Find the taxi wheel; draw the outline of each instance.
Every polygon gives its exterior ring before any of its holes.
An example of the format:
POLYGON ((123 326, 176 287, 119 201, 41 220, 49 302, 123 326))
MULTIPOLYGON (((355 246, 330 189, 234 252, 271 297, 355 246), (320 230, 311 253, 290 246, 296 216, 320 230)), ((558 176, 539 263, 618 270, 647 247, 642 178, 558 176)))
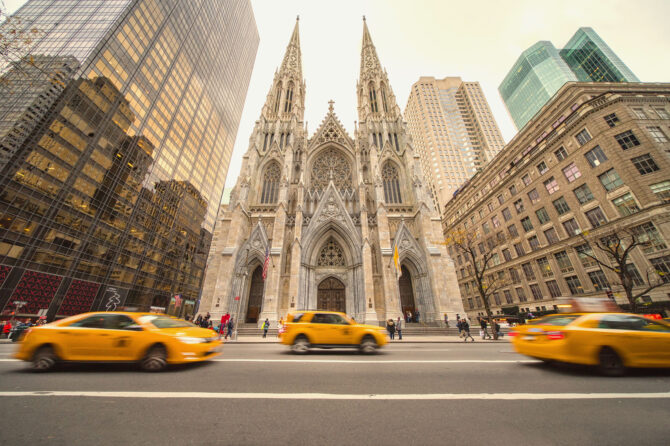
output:
POLYGON ((601 373, 607 376, 622 376, 625 372, 625 367, 621 358, 614 350, 608 347, 603 347, 599 353, 599 369, 601 373))
POLYGON ((38 372, 45 372, 53 369, 56 365, 58 359, 53 348, 50 346, 43 346, 38 349, 34 355, 32 361, 32 367, 33 371, 38 372))
POLYGON ((292 351, 297 354, 303 354, 307 353, 310 347, 309 341, 308 341, 307 337, 303 335, 299 335, 295 340, 291 348, 292 351))
POLYGON ((167 353, 165 349, 162 345, 156 345, 151 347, 144 358, 141 361, 140 365, 142 370, 149 372, 155 372, 162 371, 167 365, 167 353))
POLYGON ((377 344, 375 340, 370 336, 365 336, 361 342, 360 347, 359 347, 361 352, 365 354, 370 354, 375 353, 377 348, 377 344))

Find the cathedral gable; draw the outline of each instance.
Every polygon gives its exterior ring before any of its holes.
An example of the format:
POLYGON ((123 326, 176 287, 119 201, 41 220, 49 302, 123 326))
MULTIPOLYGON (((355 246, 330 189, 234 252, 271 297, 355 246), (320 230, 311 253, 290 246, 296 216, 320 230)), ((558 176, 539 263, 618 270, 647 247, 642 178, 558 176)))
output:
POLYGON ((394 238, 394 244, 398 249, 399 256, 401 259, 408 256, 416 258, 422 258, 423 250, 403 220, 399 225, 394 238))
POLYGON ((237 262, 238 266, 244 264, 244 262, 254 257, 264 259, 265 257, 265 251, 270 248, 268 237, 265 228, 259 221, 252 231, 251 235, 245 244, 241 248, 238 253, 238 257, 237 262), (246 250, 248 247, 248 254, 246 250), (247 256, 247 259, 243 258, 247 256))
POLYGON ((334 142, 350 149, 353 147, 353 142, 335 114, 333 110, 332 100, 331 102, 328 113, 314 135, 309 142, 308 149, 312 149, 329 142, 334 142))
POLYGON ((333 182, 330 183, 319 203, 307 229, 306 233, 315 232, 320 227, 333 223, 340 227, 350 234, 356 239, 360 238, 357 230, 333 182))

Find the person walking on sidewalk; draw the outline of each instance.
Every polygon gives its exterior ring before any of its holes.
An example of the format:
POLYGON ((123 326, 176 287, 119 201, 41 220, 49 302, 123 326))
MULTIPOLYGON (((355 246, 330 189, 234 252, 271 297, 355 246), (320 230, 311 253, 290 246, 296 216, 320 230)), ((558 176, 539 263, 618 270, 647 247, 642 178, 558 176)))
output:
POLYGON ((399 316, 396 323, 396 328, 398 335, 398 340, 402 340, 402 329, 405 323, 401 317, 399 316))
POLYGON ((393 319, 389 319, 387 322, 387 330, 389 333, 390 339, 393 340, 394 340, 395 330, 395 325, 393 319))
POLYGON ((268 318, 267 317, 263 324, 262 329, 263 327, 263 338, 266 338, 270 323, 268 318))
POLYGON ((480 318, 480 323, 482 340, 488 339, 492 339, 492 338, 487 329, 488 325, 486 319, 484 318, 480 318))
POLYGON ((469 337, 473 343, 475 339, 471 336, 470 331, 470 327, 468 322, 465 318, 463 319, 462 320, 462 327, 464 334, 464 342, 466 342, 469 337))
POLYGON ((234 321, 232 316, 231 316, 227 324, 227 330, 224 339, 227 339, 229 335, 230 336, 232 340, 232 334, 234 326, 234 321))
POLYGON ((449 328, 448 315, 446 312, 444 315, 445 326, 448 328, 449 328))

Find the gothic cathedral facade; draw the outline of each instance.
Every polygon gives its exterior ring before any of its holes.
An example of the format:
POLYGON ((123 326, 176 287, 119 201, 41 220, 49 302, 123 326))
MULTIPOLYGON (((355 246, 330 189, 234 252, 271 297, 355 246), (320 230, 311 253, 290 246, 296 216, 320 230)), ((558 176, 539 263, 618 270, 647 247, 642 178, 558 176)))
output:
POLYGON ((200 313, 209 311, 215 320, 227 311, 242 323, 259 324, 266 319, 277 321, 288 313, 311 309, 342 311, 362 322, 378 324, 406 313, 419 314, 419 321, 431 325, 439 324, 446 314, 454 321, 457 313, 464 314, 454 267, 444 245, 440 218, 422 178, 422 171, 386 73, 381 66, 367 26, 364 22, 360 75, 357 87, 359 121, 352 138, 337 118, 331 100, 328 112, 315 134, 309 136, 303 119, 306 90, 302 72, 298 22, 296 22, 288 47, 255 127, 228 205, 222 206, 216 226, 201 298, 200 313))

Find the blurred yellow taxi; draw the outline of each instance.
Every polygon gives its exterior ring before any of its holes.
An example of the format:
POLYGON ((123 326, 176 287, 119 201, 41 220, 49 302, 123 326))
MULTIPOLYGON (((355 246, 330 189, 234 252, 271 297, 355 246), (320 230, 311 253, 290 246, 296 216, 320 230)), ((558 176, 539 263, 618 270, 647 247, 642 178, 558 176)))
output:
POLYGON ((311 348, 357 348, 363 353, 372 353, 387 343, 386 332, 385 328, 371 325, 359 324, 342 313, 323 311, 307 311, 287 315, 287 321, 280 331, 281 343, 290 346, 293 353, 304 354, 311 348))
POLYGON ((556 361, 597 366, 603 374, 614 376, 622 375, 627 367, 670 367, 670 324, 633 314, 608 312, 606 313, 570 313, 549 315, 514 328, 510 335, 514 347, 518 353, 546 361, 556 361))
POLYGON ((60 361, 129 362, 138 362, 142 369, 148 371, 159 371, 165 368, 167 364, 175 364, 207 360, 219 354, 223 345, 214 331, 198 327, 191 323, 161 314, 149 313, 115 312, 82 313, 81 314, 28 330, 14 357, 21 360, 32 362, 32 368, 36 371, 49 371, 60 361))

